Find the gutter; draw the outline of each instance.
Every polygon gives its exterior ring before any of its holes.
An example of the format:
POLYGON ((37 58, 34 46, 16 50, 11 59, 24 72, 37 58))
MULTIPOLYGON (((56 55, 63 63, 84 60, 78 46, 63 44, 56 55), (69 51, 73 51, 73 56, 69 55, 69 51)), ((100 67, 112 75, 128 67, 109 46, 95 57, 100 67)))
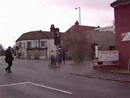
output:
POLYGON ((130 0, 118 0, 116 1, 111 4, 111 6, 115 8, 128 5, 130 4, 130 0))

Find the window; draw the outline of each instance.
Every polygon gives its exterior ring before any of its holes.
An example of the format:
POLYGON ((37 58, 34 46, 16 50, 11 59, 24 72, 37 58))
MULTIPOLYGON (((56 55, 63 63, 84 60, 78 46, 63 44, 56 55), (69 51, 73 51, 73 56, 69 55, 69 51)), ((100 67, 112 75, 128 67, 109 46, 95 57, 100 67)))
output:
POLYGON ((114 46, 109 46, 109 50, 115 50, 116 47, 114 46))
POLYGON ((26 43, 24 41, 23 46, 23 48, 26 48, 26 43))
POLYGON ((27 48, 31 48, 31 42, 27 42, 27 48))
POLYGON ((22 45, 20 41, 18 44, 19 48, 22 48, 22 45))
POLYGON ((41 41, 41 47, 46 47, 46 41, 41 41))
POLYGON ((32 44, 33 49, 34 48, 38 48, 39 47, 38 40, 34 40, 32 44))

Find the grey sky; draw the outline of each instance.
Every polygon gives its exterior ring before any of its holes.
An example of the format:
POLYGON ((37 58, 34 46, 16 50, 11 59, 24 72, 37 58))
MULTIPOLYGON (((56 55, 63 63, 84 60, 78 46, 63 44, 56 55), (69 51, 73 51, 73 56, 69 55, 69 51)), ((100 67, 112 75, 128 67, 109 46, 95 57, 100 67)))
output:
POLYGON ((103 27, 103 26, 107 26, 112 25, 112 23, 114 19, 114 12, 112 7, 110 7, 110 3, 111 3, 116 0, 0 0, 0 14, 1 12, 0 19, 0 42, 4 47, 8 47, 9 45, 13 46, 15 43, 15 41, 21 34, 26 32, 38 30, 49 31, 50 27, 51 24, 55 24, 55 26, 60 28, 60 31, 64 32, 65 31, 71 26, 73 25, 75 21, 79 19, 78 14, 79 14, 78 10, 75 10, 75 8, 80 6, 81 10, 81 15, 82 25, 97 26, 99 25, 103 27))

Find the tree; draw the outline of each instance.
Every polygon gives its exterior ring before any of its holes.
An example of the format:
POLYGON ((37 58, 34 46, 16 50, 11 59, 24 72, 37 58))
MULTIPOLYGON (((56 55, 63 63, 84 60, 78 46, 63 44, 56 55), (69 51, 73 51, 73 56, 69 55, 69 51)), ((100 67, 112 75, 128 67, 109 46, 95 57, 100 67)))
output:
POLYGON ((87 33, 85 31, 81 31, 79 28, 78 30, 79 26, 78 24, 77 26, 73 27, 73 30, 69 32, 66 32, 64 35, 62 45, 66 48, 70 55, 71 53, 75 61, 79 62, 84 60, 87 56, 87 53, 89 45, 87 33))
POLYGON ((14 45, 12 48, 12 52, 14 55, 15 57, 16 55, 16 50, 18 50, 18 46, 14 45))
POLYGON ((4 50, 3 46, 2 45, 1 43, 0 45, 0 50, 4 50))
POLYGON ((2 44, 0 44, 0 55, 4 55, 5 52, 2 44))

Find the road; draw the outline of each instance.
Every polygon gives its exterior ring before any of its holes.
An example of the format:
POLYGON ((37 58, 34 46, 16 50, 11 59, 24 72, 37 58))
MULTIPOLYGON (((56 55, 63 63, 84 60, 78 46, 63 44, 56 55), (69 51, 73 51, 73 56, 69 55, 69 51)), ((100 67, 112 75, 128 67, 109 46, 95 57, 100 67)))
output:
POLYGON ((130 83, 114 81, 97 79, 73 75, 63 72, 58 69, 54 68, 50 69, 48 66, 49 62, 48 60, 29 60, 19 59, 15 59, 12 69, 13 73, 6 73, 4 69, 7 65, 4 61, 4 57, 0 57, 0 98, 130 98, 130 83))

